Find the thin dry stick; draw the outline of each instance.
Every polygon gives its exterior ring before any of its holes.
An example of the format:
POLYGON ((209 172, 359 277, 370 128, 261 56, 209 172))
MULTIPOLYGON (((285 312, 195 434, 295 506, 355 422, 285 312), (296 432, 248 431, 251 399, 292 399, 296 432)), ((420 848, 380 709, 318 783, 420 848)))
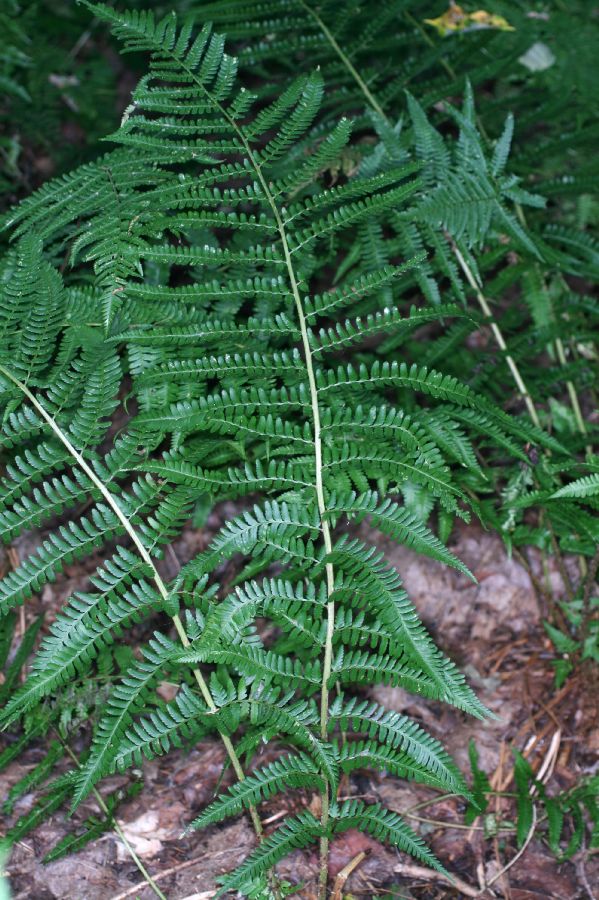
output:
POLYGON ((212 900, 215 896, 215 892, 211 891, 196 893, 188 895, 181 900, 212 900))
POLYGON ((344 887, 346 882, 354 870, 363 862, 367 855, 367 852, 361 851, 340 871, 336 877, 331 900, 342 900, 342 890, 344 887))
POLYGON ((393 868, 395 873, 403 877, 415 880, 434 881, 442 881, 450 885, 455 888, 467 897, 478 897, 480 892, 455 875, 451 875, 424 867, 405 863, 400 863, 393 868))
MULTIPOLYGON (((543 711, 548 714, 557 706, 558 706, 565 697, 578 683, 577 678, 573 676, 566 684, 552 699, 548 704, 543 704, 543 711)), ((513 739, 515 745, 523 736, 529 728, 529 724, 527 720, 517 731, 513 739)), ((547 734, 551 727, 551 723, 542 730, 535 743, 547 734)), ((541 716, 543 712, 539 712, 533 717, 537 718, 541 716)))
MULTIPOLYGON (((416 804, 404 809, 400 809, 390 806, 390 809, 399 813, 404 817, 436 826, 438 828, 453 830, 466 830, 471 833, 468 837, 475 831, 485 831, 484 826, 478 826, 474 825, 470 826, 464 824, 448 822, 443 820, 424 817, 415 814, 415 810, 434 805, 446 799, 459 798, 463 796, 459 794, 444 794, 416 804)), ((504 833, 516 832, 516 828, 512 826, 499 826, 501 831, 504 833)), ((501 792, 500 796, 504 796, 506 792, 501 792)))
MULTIPOLYGON (((474 831, 485 831, 485 826, 470 825, 448 822, 443 820, 424 817, 413 814, 405 811, 401 811, 403 816, 419 822, 432 825, 440 829, 451 830, 464 830, 469 832, 468 838, 474 831)), ((503 826, 499 824, 497 827, 502 834, 506 834, 515 832, 516 828, 512 826, 503 826)))
MULTIPOLYGON (((166 869, 154 876, 155 881, 163 880, 181 871, 192 867, 205 861, 205 855, 189 860, 187 860, 166 869)), ((144 881, 135 885, 123 892, 110 899, 112 900, 124 900, 137 894, 144 886, 144 881)), ((220 852, 225 854, 238 853, 238 847, 232 847, 229 849, 220 852)))
MULTIPOLYGON (((546 754, 536 774, 536 779, 546 785, 553 773, 558 756, 561 743, 561 730, 558 729, 553 736, 546 754)), ((536 793, 536 785, 533 784, 530 789, 530 795, 536 793)))
POLYGON ((532 813, 532 822, 524 844, 510 862, 494 875, 490 880, 486 882, 484 888, 479 891, 475 896, 479 896, 482 894, 511 869, 522 856, 526 850, 535 832, 537 821, 536 807, 533 804, 532 813))
POLYGON ((478 302, 484 314, 488 319, 495 341, 503 353, 519 393, 525 403, 530 417, 534 425, 541 429, 541 423, 536 408, 516 363, 513 358, 508 352, 507 344, 499 327, 493 318, 492 311, 486 298, 482 292, 481 287, 464 257, 449 233, 445 231, 445 236, 448 241, 457 260, 467 280, 474 292, 478 302))

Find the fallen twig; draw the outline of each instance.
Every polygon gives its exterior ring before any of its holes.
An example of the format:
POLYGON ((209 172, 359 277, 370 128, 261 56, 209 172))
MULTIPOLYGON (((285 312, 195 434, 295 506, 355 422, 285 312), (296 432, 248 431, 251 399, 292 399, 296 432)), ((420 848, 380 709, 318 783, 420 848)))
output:
POLYGON ((368 853, 361 851, 340 871, 336 877, 331 900, 342 900, 342 890, 347 880, 351 874, 363 861, 366 857, 368 853))
POLYGON ((485 884, 485 887, 474 896, 480 896, 488 888, 489 888, 505 874, 509 871, 522 856, 526 850, 535 832, 537 821, 536 807, 533 804, 532 813, 532 823, 526 838, 521 848, 511 860, 485 884))
POLYGON ((447 875, 442 872, 424 867, 407 863, 400 863, 393 868, 395 873, 408 878, 429 881, 433 880, 442 881, 449 884, 468 897, 479 897, 480 893, 478 889, 472 887, 457 876, 451 875, 447 875))
MULTIPOLYGON (((207 856, 203 855, 193 859, 185 861, 162 871, 154 876, 154 881, 162 880, 183 870, 203 862, 207 856)), ((126 900, 126 898, 133 896, 145 886, 145 882, 140 882, 122 893, 110 899, 113 900, 126 900)), ((229 850, 221 851, 221 853, 234 853, 238 851, 237 846, 229 850)), ((208 898, 212 896, 214 892, 205 892, 205 897, 208 898)))

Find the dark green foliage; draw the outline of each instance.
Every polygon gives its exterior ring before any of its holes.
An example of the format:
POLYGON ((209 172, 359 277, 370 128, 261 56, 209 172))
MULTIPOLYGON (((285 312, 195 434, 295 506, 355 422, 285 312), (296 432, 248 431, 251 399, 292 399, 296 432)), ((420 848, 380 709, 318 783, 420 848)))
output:
MULTIPOLYGON (((8 670, 3 727, 24 723, 26 740, 54 728, 67 739, 71 716, 91 679, 110 674, 100 703, 88 754, 7 837, 14 841, 68 799, 78 805, 102 778, 214 733, 221 734, 238 780, 190 823, 197 828, 249 810, 287 789, 321 792, 321 818, 304 809, 266 837, 221 887, 256 895, 270 870, 289 852, 319 841, 324 860, 333 835, 356 827, 439 868, 427 847, 394 812, 354 799, 336 802, 339 777, 360 768, 381 769, 470 799, 471 818, 483 809, 489 782, 476 767, 472 796, 445 750, 416 724, 352 693, 377 683, 394 684, 481 718, 488 713, 421 623, 396 572, 376 548, 376 531, 473 578, 445 544, 454 519, 476 515, 516 546, 532 542, 531 511, 542 508, 558 546, 592 556, 597 538, 597 467, 573 382, 590 389, 587 360, 597 309, 566 280, 597 272, 594 241, 572 221, 553 223, 525 162, 512 152, 514 119, 483 101, 476 112, 472 87, 513 69, 536 31, 515 9, 521 32, 476 34, 443 45, 421 28, 409 3, 391 2, 372 17, 367 6, 274 2, 186 4, 184 17, 85 3, 97 21, 148 66, 104 155, 48 183, 6 214, 2 223, 12 242, 0 270, 0 368, 5 470, 0 485, 0 526, 5 541, 37 527, 47 530, 38 547, 0 582, 0 608, 11 628, 12 609, 61 576, 67 562, 84 559, 93 569, 88 590, 72 593, 44 635, 23 685, 12 687, 42 623, 31 627, 8 670), (160 558, 188 521, 225 499, 239 501, 239 511, 170 582, 161 575, 160 558), (263 740, 284 745, 286 754, 255 768, 251 758, 263 740), (146 636, 137 658, 116 655, 134 625, 146 636), (164 703, 155 690, 165 677, 179 685, 175 699, 164 703), (562 386, 570 400, 545 405, 547 385, 562 386), (500 353, 479 339, 491 319, 500 353), (226 53, 221 27, 239 47, 239 61, 226 53), (235 556, 243 561, 233 581, 225 564, 235 556), (509 289, 518 302, 490 306, 509 289), (402 58, 392 78, 390 60, 402 58)), ((110 825, 110 815, 53 850, 53 857, 81 845, 110 825)), ((16 792, 45 779, 63 754, 61 743, 16 792)))
MULTIPOLYGON (((0 771, 29 750, 36 750, 35 765, 27 765, 25 774, 15 782, 3 800, 2 809, 5 816, 12 814, 16 803, 27 794, 35 794, 35 802, 7 831, 0 844, 7 850, 15 841, 20 840, 65 804, 72 794, 72 781, 56 774, 72 763, 67 742, 74 741, 82 724, 98 716, 109 690, 106 682, 118 667, 116 650, 113 656, 109 651, 98 658, 98 675, 91 678, 75 680, 63 691, 57 690, 50 700, 36 706, 24 718, 24 727, 21 735, 10 741, 0 754, 0 771)), ((19 640, 16 636, 17 618, 12 612, 0 618, 0 668, 3 678, 0 690, 3 710, 10 709, 7 698, 19 695, 18 680, 23 669, 31 660, 33 648, 43 623, 41 615, 29 626, 19 640)), ((127 789, 107 798, 109 813, 105 819, 91 819, 85 823, 83 832, 66 836, 46 857, 46 861, 57 858, 82 846, 112 826, 112 813, 123 797, 141 786, 134 782, 127 789)), ((68 670, 57 685, 64 684, 72 672, 68 670)), ((33 661, 43 666, 43 654, 33 661)))
MULTIPOLYGON (((116 54, 116 46, 105 26, 91 19, 87 10, 72 0, 5 0, 0 11, 0 91, 3 97, 0 112, 0 209, 4 210, 17 197, 25 196, 49 177, 63 172, 87 159, 94 159, 101 151, 100 142, 109 129, 116 125, 123 104, 122 89, 123 69, 116 54)), ((125 0, 125 8, 133 9, 142 5, 136 0, 125 0)), ((164 8, 166 4, 151 0, 155 8, 164 8)))
MULTIPOLYGON (((597 801, 599 794, 599 783, 596 776, 583 778, 573 788, 556 793, 547 791, 544 783, 536 778, 530 764, 520 752, 514 750, 515 820, 516 842, 520 849, 530 837, 531 831, 541 819, 541 812, 545 821, 538 827, 555 857, 561 862, 571 859, 581 848, 586 834, 589 839, 588 848, 596 848, 599 842, 599 809, 597 801)), ((472 773, 472 791, 475 802, 470 805, 466 813, 465 822, 469 825, 487 809, 492 791, 486 773, 479 768, 476 748, 473 742, 470 747, 470 758, 472 773)), ((493 829, 500 827, 500 823, 493 821, 493 829)))

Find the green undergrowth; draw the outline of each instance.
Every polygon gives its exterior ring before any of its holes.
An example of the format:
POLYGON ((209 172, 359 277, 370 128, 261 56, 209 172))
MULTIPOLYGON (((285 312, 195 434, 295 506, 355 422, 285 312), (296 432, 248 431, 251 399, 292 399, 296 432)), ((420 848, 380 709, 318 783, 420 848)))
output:
MULTIPOLYGON (((62 806, 77 807, 105 778, 213 734, 222 740, 235 781, 202 810, 188 810, 191 830, 248 812, 257 845, 218 889, 253 897, 285 894, 272 872, 292 850, 319 846, 319 897, 328 897, 328 848, 338 835, 355 827, 443 872, 442 864, 400 814, 360 798, 338 799, 341 778, 359 769, 379 770, 475 801, 461 773, 439 742, 412 720, 369 700, 370 685, 390 684, 481 719, 489 712, 421 623, 397 572, 377 546, 380 534, 475 579, 447 545, 457 518, 495 530, 535 577, 549 636, 573 665, 595 659, 599 473, 594 408, 597 306, 592 291, 599 264, 592 142, 596 98, 585 78, 597 36, 593 18, 577 49, 566 43, 564 13, 531 15, 516 2, 498 8, 513 29, 481 28, 442 38, 424 20, 431 17, 422 4, 311 4, 303 1, 187 3, 154 12, 84 3, 66 16, 133 55, 132 70, 144 70, 118 125, 101 112, 107 66, 90 51, 85 60, 98 74, 83 102, 90 149, 86 163, 48 181, 4 214, 0 306, 3 475, 0 484, 0 529, 6 544, 28 534, 35 545, 0 581, 4 668, 2 725, 11 736, 0 765, 19 759, 33 741, 48 740, 46 757, 12 789, 4 810, 9 813, 24 793, 41 789, 37 804, 8 831, 11 844, 62 806), (15 613, 74 564, 85 566, 88 582, 66 598, 49 625, 26 614, 23 631, 15 613), (169 577, 164 557, 185 528, 200 527, 225 499, 234 510, 202 551, 169 577), (260 804, 294 789, 307 801, 265 832, 260 804), (565 583, 561 597, 535 576, 535 557, 556 559, 565 583), (166 680, 178 689, 168 702, 156 690, 166 680)), ((9 117, 27 103, 24 10, 8 37, 9 117)), ((110 828, 118 796, 109 796, 104 818, 92 818, 49 852, 52 860, 110 828)), ((563 846, 556 819, 587 803, 587 784, 580 795, 551 799, 536 785, 550 821, 550 844, 563 846)))

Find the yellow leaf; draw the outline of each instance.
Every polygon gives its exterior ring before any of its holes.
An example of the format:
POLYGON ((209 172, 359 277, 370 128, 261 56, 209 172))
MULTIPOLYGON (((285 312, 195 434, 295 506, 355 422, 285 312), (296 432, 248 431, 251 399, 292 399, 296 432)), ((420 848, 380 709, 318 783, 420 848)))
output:
POLYGON ((425 19, 424 22, 435 28, 442 38, 453 33, 470 31, 489 28, 505 31, 511 31, 515 30, 503 16, 490 13, 485 10, 478 10, 468 14, 459 4, 451 3, 449 9, 442 15, 434 19, 425 19))
POLYGON ((458 5, 452 3, 447 11, 436 19, 425 19, 424 22, 435 28, 442 37, 450 33, 464 28, 464 24, 468 17, 462 8, 458 5))
POLYGON ((480 27, 485 28, 493 28, 505 31, 515 31, 514 27, 509 24, 506 19, 502 16, 489 13, 484 10, 479 10, 470 14, 469 17, 470 21, 480 27))

